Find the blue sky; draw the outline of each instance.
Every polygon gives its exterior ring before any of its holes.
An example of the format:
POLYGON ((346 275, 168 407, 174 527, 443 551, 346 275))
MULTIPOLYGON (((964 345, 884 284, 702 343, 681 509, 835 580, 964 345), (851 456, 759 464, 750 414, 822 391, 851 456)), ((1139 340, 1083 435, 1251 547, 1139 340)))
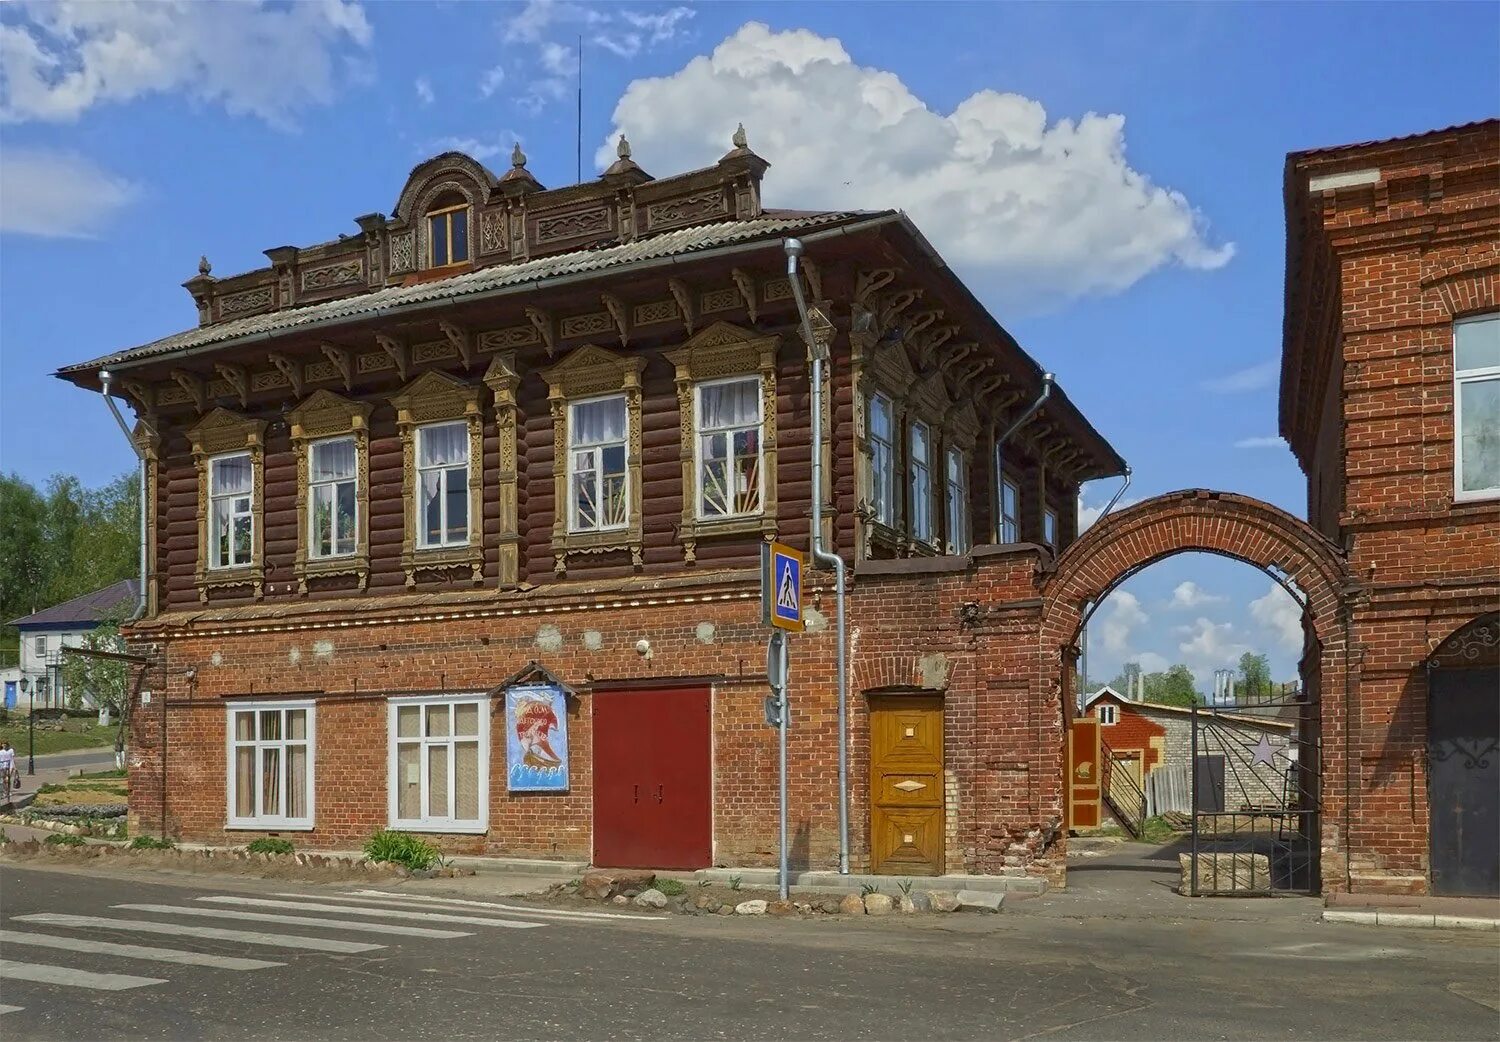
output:
MULTIPOLYGON (((428 153, 459 146, 501 170, 516 139, 545 184, 571 182, 575 163, 572 47, 584 36, 584 176, 595 174, 617 128, 629 132, 638 163, 659 176, 713 159, 739 120, 770 163, 766 194, 772 205, 901 206, 1135 467, 1128 501, 1175 488, 1205 486, 1241 491, 1302 514, 1305 487, 1291 454, 1275 439, 1284 242, 1280 176, 1287 151, 1411 133, 1494 115, 1500 74, 1496 5, 794 4, 357 4, 331 1, 313 4, 13 4, 0 8, 0 466, 38 481, 59 470, 99 483, 132 463, 102 404, 48 376, 56 366, 181 330, 195 321, 183 282, 205 252, 221 275, 264 264, 263 249, 355 232, 354 215, 391 209, 407 171, 428 153)), ((1191 555, 1165 562, 1132 579, 1100 609, 1091 646, 1097 677, 1142 654, 1149 668, 1185 660, 1203 677, 1245 648, 1270 652, 1276 677, 1293 675, 1295 631, 1266 577, 1243 565, 1191 555)), ((1098 508, 1113 488, 1086 488, 1086 505, 1098 508)))

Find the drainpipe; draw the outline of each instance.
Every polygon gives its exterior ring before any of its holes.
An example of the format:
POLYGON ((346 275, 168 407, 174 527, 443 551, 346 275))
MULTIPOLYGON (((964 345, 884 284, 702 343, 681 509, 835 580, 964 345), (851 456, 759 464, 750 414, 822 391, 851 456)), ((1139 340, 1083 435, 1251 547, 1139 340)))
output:
POLYGON ((112 374, 107 368, 98 373, 104 399, 139 463, 139 534, 140 542, 139 565, 138 603, 134 612, 127 621, 132 622, 138 621, 145 613, 147 605, 147 461, 144 453, 137 444, 133 435, 111 394, 112 374))
POLYGON ((1108 503, 1095 523, 1104 519, 1110 512, 1130 485, 1132 476, 1132 468, 1127 464, 1123 473, 1123 480, 1122 484, 1108 503))
POLYGON ((839 842, 839 873, 849 873, 849 834, 847 728, 846 566, 842 557, 829 551, 823 542, 822 524, 823 472, 822 391, 823 366, 828 357, 827 345, 820 345, 814 333, 798 270, 799 259, 804 251, 802 241, 789 237, 784 242, 788 275, 811 358, 811 547, 814 566, 830 566, 834 571, 835 583, 837 648, 837 751, 839 842))
POLYGON ((1042 380, 1042 389, 1039 395, 1008 428, 994 439, 993 464, 995 468, 996 516, 994 531, 996 542, 1000 542, 1003 519, 999 517, 1000 498, 999 491, 1002 478, 1003 445, 1014 433, 1027 423, 1050 397, 1055 381, 1055 375, 1050 372, 1044 372, 1042 380))

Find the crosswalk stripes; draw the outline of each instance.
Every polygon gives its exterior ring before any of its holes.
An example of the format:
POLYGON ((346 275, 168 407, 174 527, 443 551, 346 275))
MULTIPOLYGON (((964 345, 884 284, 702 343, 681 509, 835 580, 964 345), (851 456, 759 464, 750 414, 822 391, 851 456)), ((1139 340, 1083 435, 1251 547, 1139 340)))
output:
POLYGON ((19 962, 0 958, 0 978, 44 983, 95 990, 118 991, 165 983, 164 979, 121 974, 85 971, 63 966, 19 962))
POLYGON ((11 930, 0 930, 0 944, 39 947, 82 953, 110 955, 130 959, 199 966, 236 971, 252 970, 284 966, 284 963, 254 959, 206 954, 177 949, 159 948, 115 943, 86 938, 77 938, 11 930))
POLYGON ((122 904, 111 907, 122 910, 163 913, 248 921, 268 922, 313 927, 328 927, 346 931, 379 933, 389 935, 449 939, 472 936, 471 932, 358 921, 307 917, 222 909, 210 909, 197 907, 150 904, 122 904))
POLYGON ((264 946, 342 954, 353 954, 377 950, 386 946, 380 944, 222 928, 184 925, 173 923, 57 913, 37 913, 13 917, 14 921, 60 926, 93 927, 109 930, 158 934, 231 941, 264 946))
POLYGON ((483 925, 509 929, 533 929, 541 927, 545 924, 508 919, 467 915, 458 915, 427 911, 416 911, 333 904, 298 902, 267 899, 217 895, 197 898, 200 902, 309 911, 333 912, 347 915, 483 925))
MULTIPOLYGON (((462 909, 488 909, 503 913, 551 918, 582 920, 630 920, 659 921, 659 917, 626 913, 530 907, 503 903, 420 894, 408 894, 371 890, 351 891, 347 896, 319 895, 319 900, 373 903, 378 901, 395 902, 423 907, 462 909)), ((289 894, 276 894, 280 897, 295 897, 301 895, 289 894)))

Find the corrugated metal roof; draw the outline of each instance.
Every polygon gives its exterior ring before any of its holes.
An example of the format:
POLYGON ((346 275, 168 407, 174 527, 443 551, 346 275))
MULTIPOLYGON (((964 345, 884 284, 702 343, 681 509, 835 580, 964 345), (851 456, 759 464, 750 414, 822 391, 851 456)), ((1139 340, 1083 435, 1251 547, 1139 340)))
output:
POLYGON ((615 268, 623 265, 829 225, 874 214, 866 212, 849 211, 777 215, 749 220, 700 225, 659 234, 635 242, 570 252, 515 264, 493 266, 434 282, 389 288, 294 309, 277 311, 194 328, 146 344, 59 369, 60 374, 92 369, 198 347, 307 326, 444 299, 456 300, 493 290, 561 276, 615 268))
POLYGON ((107 611, 126 601, 134 601, 138 596, 137 579, 125 579, 110 586, 91 592, 12 621, 8 625, 29 629, 40 628, 92 628, 107 611))
POLYGON ((1289 153, 1289 159, 1299 159, 1316 156, 1332 155, 1374 147, 1399 145, 1413 142, 1426 138, 1437 137, 1465 132, 1500 123, 1499 119, 1491 118, 1441 128, 1388 138, 1336 145, 1317 147, 1289 153))

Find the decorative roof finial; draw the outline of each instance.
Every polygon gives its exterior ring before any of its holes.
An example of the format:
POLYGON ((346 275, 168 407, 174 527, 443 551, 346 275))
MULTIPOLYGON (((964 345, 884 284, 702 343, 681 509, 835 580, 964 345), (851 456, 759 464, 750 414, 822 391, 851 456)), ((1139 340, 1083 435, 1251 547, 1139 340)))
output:
POLYGON ((210 263, 205 255, 200 255, 200 260, 198 266, 199 275, 208 276, 212 270, 210 263))
POLYGON ((631 147, 625 135, 621 132, 617 146, 617 157, 624 160, 631 158, 631 147))
POLYGON ((525 168, 527 160, 526 156, 518 142, 516 142, 513 149, 512 158, 513 167, 520 169, 525 168))
POLYGON ((736 148, 747 148, 747 137, 745 129, 742 122, 737 125, 737 128, 732 137, 732 145, 736 148))

